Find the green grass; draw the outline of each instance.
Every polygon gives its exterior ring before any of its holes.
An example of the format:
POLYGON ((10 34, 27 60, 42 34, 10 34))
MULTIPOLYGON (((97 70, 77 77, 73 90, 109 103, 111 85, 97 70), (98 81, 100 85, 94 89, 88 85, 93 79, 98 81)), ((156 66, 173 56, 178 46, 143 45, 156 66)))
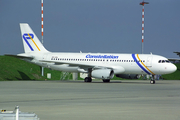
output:
MULTIPOLYGON (((42 78, 41 73, 41 67, 38 66, 34 64, 29 63, 25 61, 21 60, 17 58, 6 56, 0 56, 0 81, 11 80, 46 80, 47 78, 47 73, 51 73, 51 80, 60 80, 60 79, 62 76, 62 72, 54 70, 50 70, 46 68, 44 70, 44 75, 42 78)), ((168 80, 180 80, 180 63, 178 63, 177 65, 176 63, 177 69, 177 71, 171 74, 166 75, 162 75, 163 79, 168 80)), ((72 75, 65 77, 65 80, 70 79, 72 79, 72 75)), ((121 78, 115 77, 111 80, 122 80, 121 78)), ((78 79, 80 80, 84 80, 83 79, 79 77, 78 79)))
POLYGON ((42 78, 41 73, 41 67, 38 66, 34 64, 29 63, 25 61, 21 60, 17 58, 6 56, 0 56, 0 78, 1 82, 3 80, 43 80, 47 79, 47 73, 51 73, 51 80, 60 80, 61 76, 61 72, 60 71, 50 70, 46 68, 44 70, 44 75, 42 78))

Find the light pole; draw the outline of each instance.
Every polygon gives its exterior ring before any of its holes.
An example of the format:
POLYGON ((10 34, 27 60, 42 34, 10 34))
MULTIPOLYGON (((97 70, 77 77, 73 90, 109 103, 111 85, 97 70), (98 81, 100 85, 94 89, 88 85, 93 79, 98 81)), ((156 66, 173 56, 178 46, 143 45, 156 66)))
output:
POLYGON ((144 1, 139 4, 142 5, 142 55, 143 53, 143 49, 144 45, 143 47, 144 37, 144 6, 145 4, 149 4, 149 2, 144 2, 144 1))
MULTIPOLYGON (((42 41, 42 45, 43 43, 43 0, 41 0, 41 29, 42 41)), ((42 76, 44 76, 44 67, 42 67, 42 71, 41 72, 42 76)))

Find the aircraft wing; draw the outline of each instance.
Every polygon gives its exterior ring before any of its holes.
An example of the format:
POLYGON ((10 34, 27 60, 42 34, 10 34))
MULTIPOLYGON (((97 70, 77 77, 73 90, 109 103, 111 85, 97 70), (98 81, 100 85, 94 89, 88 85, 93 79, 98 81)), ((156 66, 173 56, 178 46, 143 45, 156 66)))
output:
MULTIPOLYGON (((97 66, 101 67, 101 68, 104 66, 101 66, 93 64, 88 64, 88 65, 84 63, 80 63, 79 61, 79 63, 75 63, 66 61, 67 62, 55 61, 41 60, 39 61, 42 62, 54 63, 58 65, 59 64, 69 64, 69 66, 73 66, 86 67, 91 68, 97 66)), ((107 68, 107 67, 106 66, 106 68, 107 68)))
POLYGON ((71 60, 71 62, 65 61, 67 62, 55 61, 41 60, 39 61, 41 62, 45 62, 54 63, 58 65, 59 64, 68 64, 69 66, 73 66, 81 68, 79 70, 79 72, 88 72, 86 71, 90 68, 95 69, 113 69, 114 71, 118 71, 118 73, 124 72, 124 68, 120 66, 114 66, 110 65, 112 66, 104 65, 94 64, 80 63, 82 62, 77 63, 73 63, 71 60))

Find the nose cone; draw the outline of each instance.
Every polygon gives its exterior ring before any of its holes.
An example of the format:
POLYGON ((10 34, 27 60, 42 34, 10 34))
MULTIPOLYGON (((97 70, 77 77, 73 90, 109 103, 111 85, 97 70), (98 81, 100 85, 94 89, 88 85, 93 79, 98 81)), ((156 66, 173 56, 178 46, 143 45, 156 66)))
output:
POLYGON ((177 68, 173 63, 173 68, 172 69, 174 73, 177 69, 177 68))
POLYGON ((170 64, 167 68, 168 72, 171 73, 175 72, 177 69, 177 68, 174 64, 170 64))

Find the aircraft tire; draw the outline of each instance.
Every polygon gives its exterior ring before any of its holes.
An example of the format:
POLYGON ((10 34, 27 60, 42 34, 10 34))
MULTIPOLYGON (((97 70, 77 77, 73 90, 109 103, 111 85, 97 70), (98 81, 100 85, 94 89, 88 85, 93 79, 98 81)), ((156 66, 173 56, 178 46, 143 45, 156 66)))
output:
POLYGON ((104 84, 105 83, 109 83, 110 81, 110 79, 103 79, 104 84))
POLYGON ((155 84, 155 80, 151 80, 150 82, 151 84, 155 84))
POLYGON ((84 82, 92 82, 92 81, 91 77, 86 77, 84 80, 84 82))

